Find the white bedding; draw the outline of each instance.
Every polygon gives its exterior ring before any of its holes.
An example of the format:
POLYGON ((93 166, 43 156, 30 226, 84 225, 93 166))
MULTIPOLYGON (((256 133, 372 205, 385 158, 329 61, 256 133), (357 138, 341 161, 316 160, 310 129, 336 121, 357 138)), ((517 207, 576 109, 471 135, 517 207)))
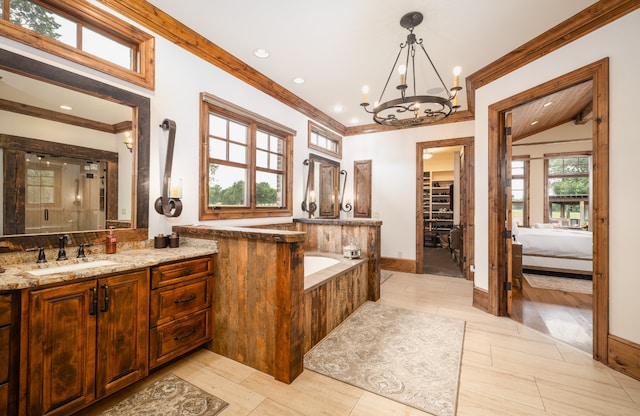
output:
POLYGON ((581 259, 592 259, 593 248, 592 247, 592 232, 579 230, 526 228, 520 227, 514 233, 515 241, 521 243, 523 255, 531 255, 561 257, 569 257, 581 259))

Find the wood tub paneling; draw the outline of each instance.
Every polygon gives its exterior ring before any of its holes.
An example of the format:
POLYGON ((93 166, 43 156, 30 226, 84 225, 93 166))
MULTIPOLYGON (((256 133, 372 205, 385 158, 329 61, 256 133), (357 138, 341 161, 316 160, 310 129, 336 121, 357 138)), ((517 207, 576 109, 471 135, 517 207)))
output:
POLYGON ((358 265, 340 273, 309 289, 304 291, 304 334, 303 351, 306 353, 366 301, 368 296, 368 263, 365 259, 358 265))

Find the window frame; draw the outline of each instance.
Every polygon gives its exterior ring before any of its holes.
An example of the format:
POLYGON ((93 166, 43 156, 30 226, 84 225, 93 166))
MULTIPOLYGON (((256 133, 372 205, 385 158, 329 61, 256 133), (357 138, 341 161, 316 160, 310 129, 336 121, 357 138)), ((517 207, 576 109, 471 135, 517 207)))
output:
POLYGON ((199 220, 214 220, 248 218, 259 218, 289 216, 293 216, 293 141, 296 131, 243 108, 207 93, 201 93, 200 118, 200 185, 199 220), (221 206, 212 207, 208 206, 209 196, 209 117, 211 113, 224 118, 248 125, 249 135, 247 141, 249 150, 247 156, 248 184, 248 206, 237 207, 221 206), (256 135, 257 129, 282 138, 286 147, 283 153, 284 160, 282 174, 283 174, 284 196, 282 201, 283 207, 256 207, 256 171, 267 171, 267 169, 256 167, 256 135))
POLYGON ((342 137, 335 133, 323 127, 318 124, 308 120, 308 147, 322 153, 330 155, 339 159, 343 158, 342 157, 342 137), (312 143, 311 138, 313 133, 323 136, 328 140, 336 144, 336 150, 335 152, 329 149, 312 143))
MULTIPOLYGON (((71 0, 29 0, 35 3, 47 8, 80 25, 79 31, 85 27, 124 45, 132 48, 132 57, 133 69, 129 69, 44 35, 9 22, 9 0, 0 0, 4 3, 3 15, 0 19, 0 35, 12 40, 16 41, 129 82, 153 90, 155 89, 155 38, 151 35, 95 6, 85 1, 71 0)), ((81 35, 77 42, 82 43, 81 35)))
POLYGON ((529 227, 530 221, 530 214, 529 216, 530 208, 530 155, 519 155, 517 156, 513 156, 511 160, 523 161, 524 163, 523 167, 524 173, 523 175, 513 175, 513 168, 512 166, 511 178, 513 184, 513 179, 523 179, 524 184, 523 195, 523 223, 518 225, 525 227, 529 227))
MULTIPOLYGON (((549 223, 552 221, 549 194, 549 179, 556 177, 570 178, 571 177, 590 177, 593 171, 593 161, 589 166, 589 170, 586 174, 572 175, 549 175, 549 161, 552 159, 564 159, 578 157, 587 157, 592 158, 592 151, 576 151, 574 152, 550 153, 544 155, 544 219, 545 223, 549 223)), ((590 203, 590 194, 585 202, 590 203)))

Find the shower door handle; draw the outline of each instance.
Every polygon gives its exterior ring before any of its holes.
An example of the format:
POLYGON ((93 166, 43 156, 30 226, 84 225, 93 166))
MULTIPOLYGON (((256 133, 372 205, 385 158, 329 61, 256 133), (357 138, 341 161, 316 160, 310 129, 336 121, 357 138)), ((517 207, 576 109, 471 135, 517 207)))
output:
POLYGON ((46 207, 44 210, 44 220, 47 221, 48 221, 49 217, 49 211, 46 207))

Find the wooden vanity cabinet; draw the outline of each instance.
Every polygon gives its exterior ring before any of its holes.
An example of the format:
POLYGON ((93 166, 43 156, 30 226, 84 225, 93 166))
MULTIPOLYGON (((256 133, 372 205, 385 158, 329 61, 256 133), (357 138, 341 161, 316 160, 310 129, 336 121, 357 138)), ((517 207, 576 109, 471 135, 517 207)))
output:
POLYGON ((154 368, 198 347, 212 339, 213 299, 213 283, 214 261, 213 257, 208 256, 152 267, 151 272, 150 342, 150 368, 154 368))
POLYGON ((33 291, 29 292, 28 353, 28 385, 27 412, 32 415, 67 415, 81 409, 94 401, 148 375, 149 276, 146 270, 138 271, 33 291))
POLYGON ((18 332, 19 326, 15 323, 20 311, 16 311, 17 305, 17 297, 9 293, 0 293, 0 415, 14 414, 17 404, 15 399, 18 389, 17 376, 18 348, 18 332))

